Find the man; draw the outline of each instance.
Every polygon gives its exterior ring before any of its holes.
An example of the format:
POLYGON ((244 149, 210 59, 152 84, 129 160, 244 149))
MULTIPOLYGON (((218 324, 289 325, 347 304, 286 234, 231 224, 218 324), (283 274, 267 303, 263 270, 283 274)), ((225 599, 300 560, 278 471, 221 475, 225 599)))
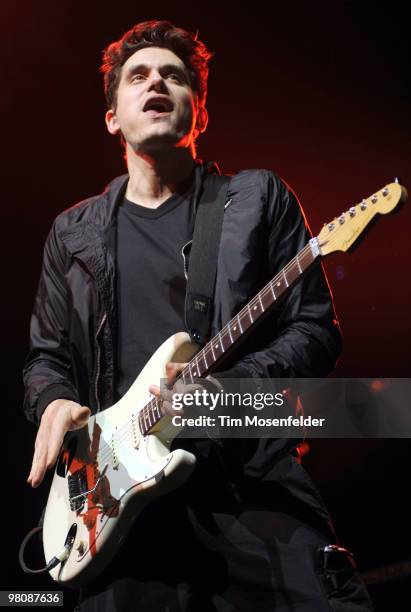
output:
MULTIPOLYGON (((110 406, 125 393, 155 349, 170 335, 184 329, 185 267, 199 196, 209 173, 217 167, 196 160, 196 139, 207 127, 206 101, 209 51, 197 38, 165 21, 140 23, 105 50, 103 68, 107 101, 106 126, 111 134, 120 136, 125 148, 128 176, 115 178, 104 193, 67 210, 56 219, 45 246, 43 267, 31 325, 31 349, 24 372, 27 416, 39 424, 29 482, 35 488, 55 462, 66 431, 84 426, 90 413, 110 406)), ((296 442, 276 440, 245 441, 179 441, 197 455, 197 468, 186 485, 147 507, 109 568, 82 591, 81 610, 302 610, 371 610, 371 604, 343 551, 332 550, 339 561, 324 571, 324 546, 335 543, 335 533, 318 493, 292 453, 296 442)), ((230 181, 220 245, 211 334, 216 333, 311 237, 294 195, 275 175, 262 169, 237 173, 230 181)), ((258 378, 326 376, 333 368, 340 350, 341 339, 325 277, 319 266, 303 279, 234 356, 228 369, 214 375, 224 385, 224 378, 258 378)), ((168 364, 170 380, 178 370, 178 364, 168 364)), ((163 405, 164 412, 171 412, 170 393, 163 405)), ((150 390, 160 397, 156 380, 150 390)))

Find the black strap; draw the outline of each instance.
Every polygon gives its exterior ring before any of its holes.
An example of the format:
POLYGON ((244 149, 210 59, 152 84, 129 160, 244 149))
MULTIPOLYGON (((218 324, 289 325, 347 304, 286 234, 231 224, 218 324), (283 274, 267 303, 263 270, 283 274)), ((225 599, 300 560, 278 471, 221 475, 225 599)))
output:
POLYGON ((189 264, 185 308, 185 316, 186 326, 193 341, 203 345, 207 340, 210 329, 213 309, 213 300, 219 248, 224 211, 227 197, 228 185, 232 177, 216 174, 207 174, 204 179, 203 190, 197 210, 189 264))

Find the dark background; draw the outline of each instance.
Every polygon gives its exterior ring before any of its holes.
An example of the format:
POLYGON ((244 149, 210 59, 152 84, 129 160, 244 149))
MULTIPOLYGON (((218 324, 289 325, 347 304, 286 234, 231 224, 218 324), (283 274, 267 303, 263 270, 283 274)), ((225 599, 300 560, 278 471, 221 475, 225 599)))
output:
MULTIPOLYGON (((1 99, 2 167, 2 383, 8 420, 3 421, 3 439, 8 440, 3 482, 3 577, 1 588, 53 588, 48 577, 26 577, 17 566, 17 548, 23 536, 37 521, 47 495, 48 484, 33 492, 26 484, 36 429, 22 417, 21 367, 27 350, 29 318, 40 270, 43 243, 54 217, 72 203, 101 191, 110 179, 125 170, 118 141, 107 134, 103 120, 105 108, 99 69, 102 48, 140 20, 165 18, 194 32, 198 27, 201 37, 214 52, 209 83, 209 127, 199 144, 199 157, 217 160, 223 171, 230 172, 249 167, 264 167, 274 170, 296 189, 315 235, 324 223, 399 176, 411 188, 409 155, 411 98, 409 20, 400 3, 341 2, 300 2, 247 3, 246 8, 226 3, 163 2, 145 3, 46 1, 2 4, 2 88, 1 99)), ((332 255, 325 263, 346 342, 335 376, 410 377, 409 203, 397 213, 379 220, 357 251, 332 255)), ((332 512, 341 541, 355 550, 361 572, 410 559, 409 492, 409 440, 396 440, 313 440, 305 462, 332 512)), ((395 611, 411 609, 407 576, 370 589, 379 610, 392 609, 395 595, 395 611)), ((33 563, 42 564, 40 555, 33 563)))

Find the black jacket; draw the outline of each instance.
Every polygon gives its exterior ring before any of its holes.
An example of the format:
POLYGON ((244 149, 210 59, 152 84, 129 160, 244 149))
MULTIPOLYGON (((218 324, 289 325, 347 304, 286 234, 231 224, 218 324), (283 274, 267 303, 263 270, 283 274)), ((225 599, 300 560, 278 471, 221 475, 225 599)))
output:
MULTIPOLYGON (((89 406, 94 411, 109 407, 114 401, 117 329, 115 289, 116 283, 115 248, 116 224, 116 208, 124 193, 128 177, 122 176, 113 180, 102 194, 86 200, 63 212, 56 218, 45 244, 43 265, 31 322, 31 344, 24 371, 25 395, 25 412, 30 420, 38 422, 47 404, 58 398, 68 398, 89 406)), ((222 328, 250 298, 303 247, 311 237, 298 203, 292 192, 277 176, 266 170, 245 170, 232 177, 224 216, 215 293, 212 335, 222 328)), ((321 266, 317 264, 274 310, 233 357, 225 374, 234 377, 324 377, 333 369, 341 347, 341 337, 328 286, 321 266)), ((209 166, 198 164, 196 170, 196 199, 209 166)))

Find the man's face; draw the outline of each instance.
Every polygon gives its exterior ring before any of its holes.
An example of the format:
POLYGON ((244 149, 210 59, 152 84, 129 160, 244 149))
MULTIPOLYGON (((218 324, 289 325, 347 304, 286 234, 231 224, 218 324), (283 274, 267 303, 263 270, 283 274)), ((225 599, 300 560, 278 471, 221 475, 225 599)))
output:
POLYGON ((181 59, 168 49, 156 47, 148 47, 137 51, 123 64, 117 95, 116 108, 106 112, 106 123, 109 131, 113 134, 121 132, 125 140, 133 149, 148 153, 166 149, 171 146, 190 147, 193 141, 194 130, 198 116, 198 106, 197 97, 191 88, 188 71, 181 59))

